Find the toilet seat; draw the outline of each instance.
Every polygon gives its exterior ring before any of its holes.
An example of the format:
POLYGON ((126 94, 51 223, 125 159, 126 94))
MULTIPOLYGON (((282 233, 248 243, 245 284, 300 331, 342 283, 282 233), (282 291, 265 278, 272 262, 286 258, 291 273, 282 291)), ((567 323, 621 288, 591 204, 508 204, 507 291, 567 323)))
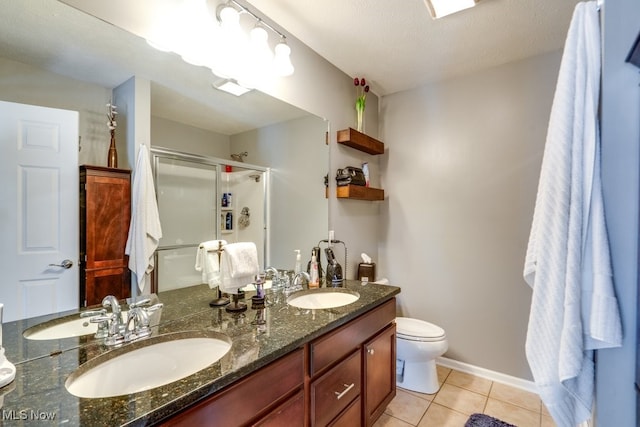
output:
POLYGON ((428 322, 417 319, 402 317, 396 317, 396 330, 397 338, 413 341, 429 342, 440 341, 444 340, 446 337, 444 329, 443 329, 438 326, 428 322))

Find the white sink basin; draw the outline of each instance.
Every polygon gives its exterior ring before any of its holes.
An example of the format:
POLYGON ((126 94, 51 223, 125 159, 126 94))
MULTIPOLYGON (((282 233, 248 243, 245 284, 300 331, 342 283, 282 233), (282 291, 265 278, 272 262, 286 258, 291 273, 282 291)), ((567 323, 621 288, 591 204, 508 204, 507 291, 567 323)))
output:
POLYGON ((78 397, 89 398, 103 398, 130 394, 155 388, 182 379, 203 369, 221 359, 231 349, 231 341, 227 336, 213 332, 192 331, 162 335, 135 342, 92 359, 79 367, 64 383, 70 393, 78 397))
POLYGON ((360 296, 357 292, 339 288, 323 288, 319 289, 305 290, 294 293, 287 298, 287 303, 292 306, 303 309, 325 309, 341 307, 352 303, 358 300, 360 296))
MULTIPOLYGON (((30 340, 51 340, 82 336, 95 334, 99 324, 90 322, 90 317, 80 318, 78 313, 74 315, 59 319, 56 319, 36 325, 27 329, 23 333, 23 337, 30 340)), ((122 311, 123 318, 126 319, 128 312, 122 311)))

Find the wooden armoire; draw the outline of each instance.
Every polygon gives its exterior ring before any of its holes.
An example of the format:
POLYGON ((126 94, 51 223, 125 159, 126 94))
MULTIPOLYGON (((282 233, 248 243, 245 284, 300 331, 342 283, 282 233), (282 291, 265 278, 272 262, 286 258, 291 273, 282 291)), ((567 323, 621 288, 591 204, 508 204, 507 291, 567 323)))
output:
POLYGON ((81 165, 80 171, 80 307, 84 307, 99 304, 106 295, 113 295, 120 299, 130 297, 131 290, 130 275, 125 249, 130 221, 131 209, 131 172, 126 170, 95 166, 81 165))

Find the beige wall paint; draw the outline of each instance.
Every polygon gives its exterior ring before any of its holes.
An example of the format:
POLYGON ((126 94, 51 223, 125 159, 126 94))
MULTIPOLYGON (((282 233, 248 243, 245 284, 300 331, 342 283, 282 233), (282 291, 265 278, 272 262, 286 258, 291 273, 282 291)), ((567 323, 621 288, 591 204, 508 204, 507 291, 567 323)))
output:
POLYGON ((394 284, 400 285, 399 310, 402 314, 436 323, 446 330, 450 345, 446 356, 456 360, 526 379, 532 378, 525 358, 524 347, 531 292, 522 278, 523 261, 532 217, 547 126, 560 60, 559 51, 488 70, 472 75, 384 97, 381 102, 381 134, 388 147, 383 167, 383 184, 388 195, 381 212, 380 269, 394 284))
POLYGON ((106 122, 106 105, 111 97, 111 90, 94 84, 83 82, 21 63, 5 59, 0 57, 0 99, 13 102, 79 111, 79 129, 80 139, 79 164, 86 164, 106 166, 110 137, 106 122))
POLYGON ((166 119, 153 116, 151 118, 151 145, 154 147, 161 147, 183 152, 208 156, 222 158, 229 158, 230 152, 230 137, 228 136, 201 129, 166 119))
POLYGON ((326 238, 326 232, 328 225, 328 202, 324 195, 324 177, 327 172, 328 164, 329 150, 325 143, 326 122, 318 117, 309 115, 301 118, 280 123, 231 136, 233 152, 248 151, 247 162, 271 168, 269 196, 270 213, 270 241, 279 243, 272 247, 269 256, 269 265, 279 268, 293 269, 295 265, 295 249, 300 249, 304 267, 310 256, 312 247, 317 245, 319 240, 326 238))

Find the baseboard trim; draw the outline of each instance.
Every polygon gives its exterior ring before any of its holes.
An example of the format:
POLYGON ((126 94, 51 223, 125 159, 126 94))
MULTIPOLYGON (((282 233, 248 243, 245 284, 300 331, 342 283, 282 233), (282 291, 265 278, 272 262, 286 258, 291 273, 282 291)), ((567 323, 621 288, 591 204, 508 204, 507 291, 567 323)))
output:
POLYGON ((538 394, 536 386, 533 381, 523 379, 498 372, 479 367, 466 363, 443 357, 437 358, 436 363, 444 367, 467 373, 474 375, 507 385, 538 394))

